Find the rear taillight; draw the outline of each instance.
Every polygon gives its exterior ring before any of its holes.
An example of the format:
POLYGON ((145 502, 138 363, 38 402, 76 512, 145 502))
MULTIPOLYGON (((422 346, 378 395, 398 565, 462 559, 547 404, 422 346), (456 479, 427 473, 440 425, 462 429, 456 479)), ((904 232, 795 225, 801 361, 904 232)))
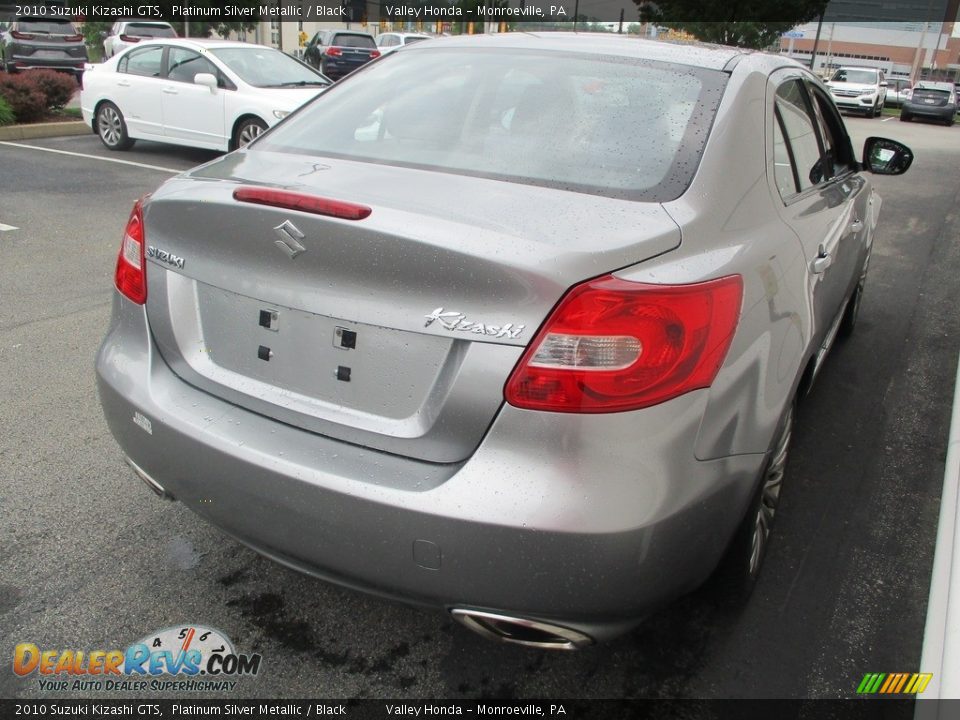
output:
POLYGON ((233 191, 233 198, 238 201, 270 206, 350 220, 363 220, 372 213, 371 207, 348 202, 289 191, 255 187, 241 187, 233 191))
POLYGON ((11 31, 11 35, 14 39, 25 40, 31 40, 35 39, 35 35, 18 31, 11 31))
POLYGON ((79 34, 71 35, 63 37, 65 42, 79 42, 83 41, 83 36, 79 34))
POLYGON ((338 47, 328 47, 325 52, 326 55, 330 57, 338 57, 342 55, 342 50, 338 47))
POLYGON ((145 303, 147 295, 145 256, 145 236, 143 224, 142 205, 144 198, 140 198, 134 205, 126 227, 117 261, 115 277, 115 283, 117 290, 130 300, 141 305, 145 303))
POLYGON ((125 34, 121 34, 119 39, 124 42, 131 43, 137 43, 142 39, 139 37, 125 34))
POLYGON ((522 408, 557 412, 600 413, 632 410, 658 404, 695 389, 710 386, 724 360, 736 328, 742 301, 742 277, 731 276, 692 285, 655 285, 631 282, 607 275, 576 286, 566 294, 548 318, 520 360, 505 387, 505 398, 510 404, 522 408))
POLYGON ((380 57, 381 53, 377 50, 373 50, 371 51, 370 52, 370 58, 373 59, 380 57))

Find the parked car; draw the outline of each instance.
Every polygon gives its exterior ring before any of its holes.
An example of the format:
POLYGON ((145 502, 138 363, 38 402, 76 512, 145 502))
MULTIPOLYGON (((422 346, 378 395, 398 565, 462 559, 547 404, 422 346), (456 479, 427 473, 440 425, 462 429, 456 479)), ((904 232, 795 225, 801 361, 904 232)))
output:
POLYGON ((431 39, 430 35, 415 33, 387 32, 379 35, 376 39, 376 43, 378 48, 382 54, 387 54, 404 45, 431 39))
POLYGON ((326 76, 334 80, 339 79, 381 55, 372 36, 366 33, 335 30, 324 30, 316 33, 304 49, 304 60, 313 67, 318 69, 326 76))
POLYGON ((10 73, 31 69, 50 69, 72 73, 80 82, 88 57, 82 36, 70 20, 45 17, 41 18, 17 16, 0 32, 0 57, 3 69, 10 73))
POLYGON ((888 79, 887 92, 884 105, 889 106, 900 107, 904 102, 910 98, 912 91, 912 85, 910 81, 906 79, 888 79))
POLYGON ((229 150, 244 145, 322 91, 332 82, 303 63, 277 50, 259 45, 238 42, 191 39, 160 39, 142 43, 100 65, 88 65, 80 101, 84 120, 110 150, 125 150, 132 146, 137 138, 217 150, 229 150))
POLYGON ((112 57, 127 48, 145 39, 164 38, 174 38, 178 37, 176 30, 168 22, 145 20, 125 20, 116 22, 105 36, 103 41, 104 59, 112 57))
POLYGON ((938 120, 949 126, 954 124, 958 108, 958 100, 956 91, 953 84, 948 82, 919 81, 914 89, 911 97, 902 107, 900 117, 901 121, 909 121, 915 118, 925 118, 938 120))
POLYGON ((716 570, 728 598, 744 599, 757 580, 778 506, 798 401, 808 392, 834 340, 855 330, 882 201, 865 172, 900 175, 913 161, 907 146, 870 137, 859 160, 828 89, 803 66, 780 56, 715 47, 564 33, 511 33, 420 42, 332 88, 275 129, 241 150, 169 180, 134 205, 116 263, 114 313, 96 362, 100 399, 111 431, 136 474, 162 497, 175 498, 224 531, 275 560, 356 589, 444 609, 473 630, 505 641, 547 648, 574 648, 624 632, 660 605, 696 587, 716 570))
POLYGON ((840 67, 827 83, 834 101, 841 110, 863 113, 867 117, 880 116, 886 100, 887 84, 883 70, 871 67, 840 67))

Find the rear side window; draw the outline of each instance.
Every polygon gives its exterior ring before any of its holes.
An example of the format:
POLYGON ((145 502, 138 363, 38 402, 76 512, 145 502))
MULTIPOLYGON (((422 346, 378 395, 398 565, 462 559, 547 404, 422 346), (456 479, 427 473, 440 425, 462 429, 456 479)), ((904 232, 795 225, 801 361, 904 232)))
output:
POLYGON ((375 48, 376 44, 371 36, 364 35, 348 34, 339 33, 334 35, 330 45, 341 47, 375 48))
POLYGON ((160 45, 134 50, 123 57, 118 67, 119 72, 148 77, 160 77, 162 70, 162 59, 163 49, 160 45))
POLYGON ((776 110, 783 133, 788 144, 796 179, 799 184, 797 189, 801 192, 820 182, 822 178, 821 159, 821 150, 805 92, 800 81, 792 80, 785 83, 778 88, 776 98, 776 110))
POLYGON ((287 152, 430 169, 632 199, 666 201, 680 196, 693 177, 728 76, 721 72, 627 58, 514 50, 424 49, 414 53, 401 53, 390 62, 370 65, 356 80, 336 87, 256 144, 251 150, 287 152))

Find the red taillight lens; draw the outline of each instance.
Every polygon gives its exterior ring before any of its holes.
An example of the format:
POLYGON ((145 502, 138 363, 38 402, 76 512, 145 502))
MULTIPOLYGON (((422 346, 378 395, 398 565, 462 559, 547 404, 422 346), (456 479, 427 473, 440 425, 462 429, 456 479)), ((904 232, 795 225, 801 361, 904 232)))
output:
POLYGON ((370 58, 373 59, 380 57, 381 53, 377 50, 372 50, 370 53, 370 58))
POLYGON ((117 290, 130 300, 141 305, 145 303, 147 295, 145 256, 145 237, 143 225, 142 207, 143 197, 135 203, 126 227, 117 261, 115 277, 115 283, 117 290))
POLYGON ((573 287, 558 304, 529 346, 505 386, 505 397, 508 403, 521 408, 560 412, 589 413, 619 412, 655 405, 695 389, 709 387, 722 364, 736 328, 742 301, 742 277, 730 276, 698 284, 669 286, 634 283, 607 275, 573 287))
POLYGON ((11 34, 14 39, 27 40, 31 40, 35 39, 35 35, 18 31, 11 31, 11 34))
POLYGON ((124 34, 120 34, 120 40, 124 42, 133 43, 138 43, 141 39, 140 37, 124 34))
POLYGON ((234 190, 233 195, 234 199, 240 201, 335 217, 348 220, 361 220, 369 216, 372 212, 372 208, 362 205, 289 191, 252 187, 243 187, 234 190))
POLYGON ((64 42, 79 42, 83 41, 83 36, 79 34, 74 35, 66 36, 64 38, 64 42))
POLYGON ((342 50, 337 47, 328 47, 325 52, 326 55, 332 57, 338 57, 342 55, 342 50))

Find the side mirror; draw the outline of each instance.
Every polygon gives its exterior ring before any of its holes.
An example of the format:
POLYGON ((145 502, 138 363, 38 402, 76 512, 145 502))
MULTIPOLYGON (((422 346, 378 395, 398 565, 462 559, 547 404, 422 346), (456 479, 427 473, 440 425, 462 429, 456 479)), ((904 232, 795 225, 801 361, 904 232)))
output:
POLYGON ((197 73, 194 77, 194 84, 208 87, 212 93, 218 88, 218 85, 217 77, 210 73, 197 73))
POLYGON ((906 172, 912 163, 914 158, 912 151, 906 146, 896 141, 878 137, 869 137, 864 143, 862 164, 865 169, 875 174, 888 175, 900 175, 906 172))
POLYGON ((880 87, 888 87, 888 83, 887 81, 883 81, 880 83, 880 87))

